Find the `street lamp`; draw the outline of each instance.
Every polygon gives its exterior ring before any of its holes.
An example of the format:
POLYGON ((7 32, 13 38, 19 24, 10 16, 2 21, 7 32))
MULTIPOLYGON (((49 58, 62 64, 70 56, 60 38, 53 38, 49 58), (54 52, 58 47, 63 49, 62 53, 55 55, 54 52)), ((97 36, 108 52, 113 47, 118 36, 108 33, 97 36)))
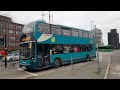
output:
POLYGON ((91 21, 91 31, 92 29, 92 23, 95 21, 91 21))
POLYGON ((44 15, 42 10, 42 20, 44 20, 44 15))
POLYGON ((52 16, 52 24, 53 22, 53 15, 52 13, 51 15, 49 10, 49 14, 43 14, 43 10, 42 12, 42 18, 44 21, 44 17, 45 15, 49 15, 49 24, 51 21, 50 20, 50 16, 52 16))

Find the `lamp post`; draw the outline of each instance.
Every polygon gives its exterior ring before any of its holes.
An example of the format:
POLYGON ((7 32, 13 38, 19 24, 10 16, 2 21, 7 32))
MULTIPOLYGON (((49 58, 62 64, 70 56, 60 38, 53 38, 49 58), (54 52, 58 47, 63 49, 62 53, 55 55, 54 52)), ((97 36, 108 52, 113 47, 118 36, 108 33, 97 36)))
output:
MULTIPOLYGON (((96 49, 97 53, 97 59, 98 69, 98 73, 100 73, 100 66, 99 59, 98 46, 99 42, 98 44, 98 39, 99 39, 97 34, 99 34, 95 31, 96 44, 96 47, 97 51, 96 49)), ((96 28, 96 25, 95 26, 96 28)))
POLYGON ((43 10, 42 13, 42 18, 44 21, 44 16, 47 15, 49 15, 49 24, 51 22, 50 18, 52 15, 52 24, 53 22, 53 15, 52 13, 51 15, 49 10, 49 14, 43 14, 43 10))
POLYGON ((42 10, 42 20, 44 20, 44 15, 42 10))
POLYGON ((49 12, 49 24, 50 22, 50 10, 49 12))
POLYGON ((98 73, 100 73, 100 67, 99 58, 98 47, 98 37, 97 40, 97 53, 98 65, 98 73))
POLYGON ((6 57, 7 53, 6 42, 6 30, 4 35, 5 39, 5 68, 7 68, 7 62, 6 57))
POLYGON ((92 29, 92 23, 95 21, 91 21, 91 31, 92 29))

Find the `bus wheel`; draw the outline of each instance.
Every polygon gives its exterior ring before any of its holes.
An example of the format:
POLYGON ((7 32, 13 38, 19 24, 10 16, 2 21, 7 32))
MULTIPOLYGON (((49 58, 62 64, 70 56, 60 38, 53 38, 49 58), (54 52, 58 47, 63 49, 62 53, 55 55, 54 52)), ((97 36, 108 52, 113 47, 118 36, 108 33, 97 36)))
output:
POLYGON ((88 55, 86 55, 86 60, 87 62, 90 61, 90 56, 88 55))
POLYGON ((59 67, 61 66, 61 62, 60 58, 56 58, 54 61, 54 67, 58 68, 59 67))
POLYGON ((19 67, 21 67, 23 66, 19 64, 19 67))

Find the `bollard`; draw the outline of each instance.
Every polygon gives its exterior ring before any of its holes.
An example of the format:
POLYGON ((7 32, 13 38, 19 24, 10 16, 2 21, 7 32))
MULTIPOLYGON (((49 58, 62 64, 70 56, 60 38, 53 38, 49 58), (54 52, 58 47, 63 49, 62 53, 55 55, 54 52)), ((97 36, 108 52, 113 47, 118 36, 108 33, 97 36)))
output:
POLYGON ((101 70, 99 57, 100 57, 98 51, 97 52, 97 60, 98 68, 98 72, 96 73, 100 74, 101 70))
POLYGON ((102 52, 99 52, 99 62, 102 62, 102 52))

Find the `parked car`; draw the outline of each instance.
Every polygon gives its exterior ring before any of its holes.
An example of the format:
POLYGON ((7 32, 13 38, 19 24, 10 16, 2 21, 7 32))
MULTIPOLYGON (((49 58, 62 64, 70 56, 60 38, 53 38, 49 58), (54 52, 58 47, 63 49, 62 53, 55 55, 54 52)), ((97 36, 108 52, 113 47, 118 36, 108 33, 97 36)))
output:
MULTIPOLYGON (((9 61, 15 61, 19 60, 19 53, 11 53, 13 54, 9 54, 6 56, 6 60, 9 61)), ((5 57, 1 59, 3 60, 4 61, 5 61, 5 57)))
POLYGON ((5 51, 0 51, 0 61, 2 58, 3 57, 5 56, 5 51))

